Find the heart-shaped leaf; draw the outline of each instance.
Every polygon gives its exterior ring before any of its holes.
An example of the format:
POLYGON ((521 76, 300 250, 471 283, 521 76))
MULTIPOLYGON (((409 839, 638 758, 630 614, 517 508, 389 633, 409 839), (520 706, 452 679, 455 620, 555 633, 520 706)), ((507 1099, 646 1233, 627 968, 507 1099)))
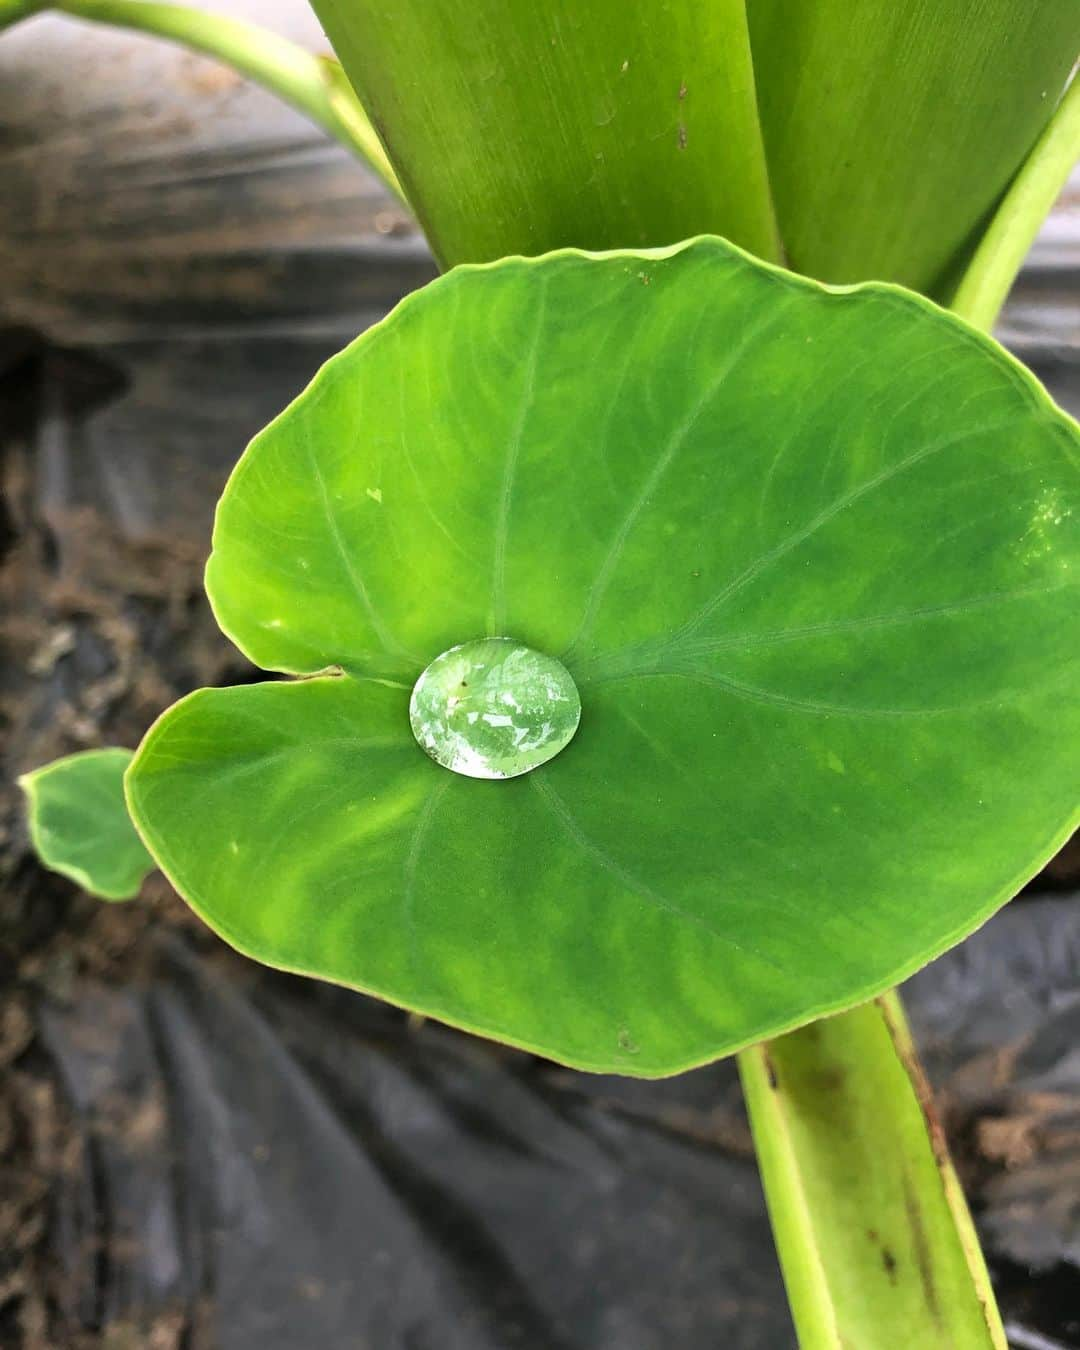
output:
POLYGON ((454 271, 414 296, 335 359, 245 453, 220 504, 207 586, 222 628, 262 667, 320 678, 196 693, 165 714, 148 735, 128 776, 129 806, 151 850, 190 903, 234 945, 268 963, 332 979, 581 1067, 648 1075, 677 1071, 878 993, 973 929, 1037 869, 1076 824, 1075 749, 1080 723, 1076 629, 1080 437, 1029 375, 994 344, 915 296, 884 286, 830 291, 706 239, 646 254, 569 252, 454 271), (425 666, 456 643, 506 635, 564 663, 580 691, 581 724, 566 749, 534 771, 502 782, 460 776, 431 761, 409 731, 410 688, 425 666))
POLYGON ((68 876, 92 894, 107 900, 128 900, 136 895, 144 878, 155 866, 134 828, 124 800, 123 776, 132 759, 132 751, 118 748, 105 748, 72 754, 24 775, 18 780, 26 795, 29 829, 34 849, 44 866, 68 876))

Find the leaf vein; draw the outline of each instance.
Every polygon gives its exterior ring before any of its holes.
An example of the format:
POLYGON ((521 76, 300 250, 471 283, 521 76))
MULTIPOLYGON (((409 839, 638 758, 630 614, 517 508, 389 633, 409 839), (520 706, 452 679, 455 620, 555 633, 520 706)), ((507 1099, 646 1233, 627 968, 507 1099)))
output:
POLYGON ((518 413, 507 447, 494 531, 492 636, 502 636, 506 620, 506 557, 511 503, 526 424, 534 402, 541 336, 546 313, 547 283, 546 277, 537 292, 536 318, 527 356, 518 413))
POLYGON ((735 949, 753 956, 777 970, 782 969, 777 963, 754 948, 740 942, 713 927, 704 918, 685 909, 635 877, 588 837, 575 818, 568 805, 541 773, 535 772, 529 777, 531 785, 582 852, 623 886, 647 901, 654 907, 684 922, 698 927, 715 939, 735 949))

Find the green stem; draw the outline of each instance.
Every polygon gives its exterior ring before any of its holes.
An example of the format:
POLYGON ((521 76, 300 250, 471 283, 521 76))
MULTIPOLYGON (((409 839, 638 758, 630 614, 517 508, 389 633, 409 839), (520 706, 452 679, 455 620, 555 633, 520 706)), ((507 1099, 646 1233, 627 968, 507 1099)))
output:
POLYGON ((313 54, 258 26, 174 4, 153 3, 149 0, 62 0, 48 5, 39 0, 0 0, 0 29, 49 8, 82 20, 146 32, 218 59, 276 93, 366 162, 403 202, 405 197, 385 151, 337 61, 313 54))
POLYGON ((1080 78, 1074 78, 1043 132, 997 208, 956 291, 950 307, 957 314, 977 326, 989 330, 994 323, 1037 234, 1080 156, 1080 78))
POLYGON ((1006 1350, 1006 1341, 975 1233, 896 994, 743 1052, 739 1064, 777 1247, 802 1350, 894 1350, 898 1344, 966 1350, 1006 1350))

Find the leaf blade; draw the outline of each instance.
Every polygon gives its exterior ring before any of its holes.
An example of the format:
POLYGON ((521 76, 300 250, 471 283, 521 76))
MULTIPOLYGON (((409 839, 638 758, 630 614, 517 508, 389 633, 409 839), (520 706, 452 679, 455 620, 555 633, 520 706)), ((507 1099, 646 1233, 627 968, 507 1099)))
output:
MULTIPOLYGON (((245 804, 250 830, 274 856, 263 903, 289 917, 262 958, 289 967, 290 924, 306 969, 576 1065, 648 1076, 677 1071, 879 993, 969 932, 1035 872, 1077 821, 1070 747, 1079 731, 1075 642, 1080 511, 1077 430, 1000 348, 919 298, 878 286, 836 291, 763 266, 716 240, 642 254, 562 255, 465 269, 442 279, 344 352, 246 452, 220 506, 207 584, 222 625, 259 661, 288 670, 342 666, 346 676, 246 697, 312 699, 325 684, 349 704, 326 714, 334 727, 367 717, 367 701, 389 699, 380 715, 422 774, 439 773, 410 742, 404 702, 419 669, 445 648, 484 634, 501 602, 509 636, 564 659, 582 694, 582 724, 568 749, 523 781, 407 788, 411 825, 386 831, 384 868, 374 880, 332 833, 319 847, 285 815, 268 831, 261 795, 245 804), (312 950, 321 895, 333 894, 351 936, 312 950), (419 974, 411 941, 430 948, 419 974), (370 926, 375 887, 382 937, 370 926)), ((164 805, 133 799, 133 810, 180 891, 230 843, 205 850, 228 798, 194 829, 183 805, 213 795, 212 763, 184 784, 182 736, 154 771, 175 786, 164 805), (167 860, 159 842, 175 830, 183 847, 167 860)), ((209 882, 219 930, 247 903, 252 881, 232 870, 209 882)), ((313 780, 345 812, 353 770, 327 762, 313 780)), ((151 772, 149 741, 129 775, 129 791, 151 772)))
POLYGON ((71 754, 22 776, 18 781, 26 796, 29 829, 35 851, 44 865, 68 877, 97 897, 120 902, 135 897, 145 876, 156 866, 135 831, 124 802, 122 779, 134 753, 125 749, 108 748, 71 754))
POLYGON ((801 1345, 836 1350, 846 1345, 885 1350, 895 1343, 895 1327, 903 1325, 909 1342, 1006 1350, 1006 1342, 975 1233, 894 994, 742 1053, 739 1066, 781 1261, 801 1345))

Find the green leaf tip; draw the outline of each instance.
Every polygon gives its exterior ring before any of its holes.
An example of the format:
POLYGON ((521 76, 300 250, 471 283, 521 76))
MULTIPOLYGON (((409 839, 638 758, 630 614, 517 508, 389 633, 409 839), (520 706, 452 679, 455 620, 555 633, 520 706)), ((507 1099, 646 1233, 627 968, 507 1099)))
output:
POLYGON ((131 900, 139 891, 142 881, 155 865, 134 828, 124 800, 123 777, 132 759, 132 752, 118 747, 77 752, 21 776, 18 781, 26 796, 28 826, 34 850, 44 866, 68 877, 94 896, 111 901, 131 900))
POLYGON ((992 341, 917 296, 887 285, 830 289, 758 262, 716 238, 666 249, 589 255, 574 250, 457 269, 415 294, 331 361, 244 453, 219 504, 206 586, 221 628, 262 668, 316 678, 196 692, 164 714, 142 743, 128 777, 128 805, 150 850, 191 905, 236 947, 269 964, 331 980, 580 1068, 655 1077, 691 1067, 878 994, 972 931, 1036 871, 1077 824, 1074 750, 1080 730, 1080 673, 1074 639, 1080 546, 1080 435, 1029 374, 992 341), (555 758, 505 782, 451 774, 419 749, 409 724, 410 691, 429 662, 463 641, 507 636, 562 663, 581 697, 580 727, 555 758))

